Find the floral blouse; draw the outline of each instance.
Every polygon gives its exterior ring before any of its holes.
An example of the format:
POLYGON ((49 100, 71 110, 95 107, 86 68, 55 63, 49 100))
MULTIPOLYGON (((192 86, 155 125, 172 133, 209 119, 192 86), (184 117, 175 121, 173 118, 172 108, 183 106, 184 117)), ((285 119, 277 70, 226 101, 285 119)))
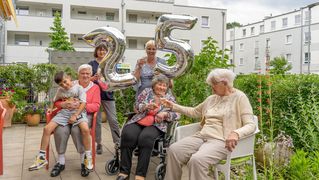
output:
MULTIPOLYGON (((146 88, 140 93, 135 104, 135 108, 140 112, 136 114, 126 123, 126 125, 134 123, 138 121, 146 116, 148 112, 148 110, 144 110, 145 105, 149 103, 149 102, 153 100, 155 95, 152 88, 146 88)), ((164 108, 161 104, 158 112, 168 112, 169 114, 168 118, 163 121, 160 123, 158 123, 154 122, 153 126, 155 126, 161 131, 165 133, 167 129, 167 122, 173 121, 178 119, 180 118, 180 114, 172 111, 166 108, 164 108)), ((176 102, 175 99, 170 90, 169 90, 163 98, 165 98, 173 102, 176 102)))

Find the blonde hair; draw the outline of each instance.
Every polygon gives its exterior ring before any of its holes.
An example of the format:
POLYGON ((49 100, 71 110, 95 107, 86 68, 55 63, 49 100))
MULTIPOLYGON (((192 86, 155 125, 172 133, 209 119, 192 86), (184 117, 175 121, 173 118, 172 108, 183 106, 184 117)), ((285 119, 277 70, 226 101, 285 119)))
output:
POLYGON ((236 74, 230 70, 226 69, 217 68, 212 70, 211 71, 208 75, 206 79, 206 83, 210 85, 212 85, 213 81, 214 80, 218 82, 224 82, 226 83, 228 87, 232 88, 233 86, 233 82, 236 76, 236 74))
POLYGON ((145 45, 145 50, 148 46, 153 45, 155 46, 155 41, 154 40, 150 40, 146 42, 145 45))

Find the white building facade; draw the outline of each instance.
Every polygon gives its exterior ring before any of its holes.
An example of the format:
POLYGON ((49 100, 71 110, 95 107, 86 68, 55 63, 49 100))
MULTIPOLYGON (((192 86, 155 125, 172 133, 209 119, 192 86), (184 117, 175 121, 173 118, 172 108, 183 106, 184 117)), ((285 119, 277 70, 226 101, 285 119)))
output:
MULTIPOLYGON (((126 38, 127 47, 124 55, 123 62, 131 64, 131 68, 134 68, 137 59, 146 55, 144 49, 144 44, 150 39, 154 39, 157 20, 162 14, 178 14, 189 15, 197 17, 198 21, 192 30, 188 31, 180 30, 173 30, 173 37, 190 42, 196 54, 200 51, 202 45, 202 41, 211 36, 219 42, 219 47, 224 47, 226 9, 221 9, 207 8, 188 6, 177 4, 172 0, 92 0, 88 1, 84 0, 16 0, 16 12, 19 25, 17 26, 11 21, 5 23, 5 34, 4 63, 21 62, 26 62, 31 64, 40 63, 47 63, 49 56, 46 50, 51 40, 48 35, 51 31, 49 26, 53 26, 53 14, 57 11, 62 14, 62 23, 76 51, 89 51, 93 52, 94 49, 85 43, 80 37, 96 28, 104 26, 114 27, 122 31, 126 38)), ((163 52, 159 52, 159 56, 166 54, 163 52)))
POLYGON ((281 56, 285 57, 292 66, 293 67, 290 73, 319 73, 319 3, 315 3, 302 8, 276 16, 265 17, 262 21, 257 22, 240 27, 233 28, 226 31, 226 48, 229 49, 230 63, 235 65, 234 72, 243 74, 260 72, 259 71, 265 72, 266 64, 266 52, 269 51, 270 60, 276 57, 281 56))

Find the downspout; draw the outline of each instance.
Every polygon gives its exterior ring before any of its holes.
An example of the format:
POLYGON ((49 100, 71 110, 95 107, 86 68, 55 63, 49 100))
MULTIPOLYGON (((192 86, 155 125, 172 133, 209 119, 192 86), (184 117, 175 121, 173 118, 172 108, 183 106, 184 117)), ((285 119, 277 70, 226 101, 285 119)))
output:
POLYGON ((233 27, 233 34, 234 32, 233 41, 233 60, 232 64, 234 65, 233 68, 233 72, 235 72, 235 60, 236 46, 235 47, 236 36, 235 29, 237 28, 233 27))
POLYGON ((222 60, 224 60, 224 55, 225 51, 224 53, 225 49, 225 30, 226 32, 225 27, 225 20, 226 22, 225 15, 226 15, 225 11, 222 11, 222 20, 223 18, 222 25, 222 52, 223 52, 222 56, 222 60))
POLYGON ((300 15, 301 13, 301 26, 300 24, 301 31, 300 29, 301 35, 300 50, 300 74, 304 73, 303 72, 303 9, 302 7, 300 11, 301 11, 300 15))
POLYGON ((311 56, 310 52, 311 36, 311 8, 310 6, 308 11, 309 15, 308 28, 308 42, 307 46, 308 58, 308 74, 310 74, 311 64, 311 56))
POLYGON ((124 17, 125 13, 124 12, 125 2, 124 1, 126 0, 122 0, 121 3, 121 31, 124 35, 125 34, 124 23, 124 17))

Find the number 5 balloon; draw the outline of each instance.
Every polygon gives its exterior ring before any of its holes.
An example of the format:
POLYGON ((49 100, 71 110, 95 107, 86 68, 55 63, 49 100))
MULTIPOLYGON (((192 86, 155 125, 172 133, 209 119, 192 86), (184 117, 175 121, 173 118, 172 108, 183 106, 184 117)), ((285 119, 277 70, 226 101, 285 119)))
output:
POLYGON ((88 44, 94 47, 102 43, 106 44, 107 50, 106 54, 100 63, 99 66, 101 69, 102 74, 106 80, 109 84, 109 87, 107 91, 112 91, 114 90, 126 88, 136 84, 137 80, 131 73, 119 74, 116 71, 116 65, 122 57, 125 50, 126 44, 124 35, 117 29, 112 27, 100 27, 88 33, 82 37, 88 44))
POLYGON ((189 30, 193 28, 197 21, 197 18, 191 16, 177 15, 173 15, 167 14, 161 16, 158 20, 155 35, 155 44, 159 50, 167 51, 176 54, 176 64, 172 66, 168 66, 161 64, 157 64, 156 70, 157 69, 162 73, 171 78, 178 77, 182 75, 190 69, 193 63, 194 56, 194 52, 189 44, 181 40, 175 39, 171 36, 171 31, 174 29, 189 30))

